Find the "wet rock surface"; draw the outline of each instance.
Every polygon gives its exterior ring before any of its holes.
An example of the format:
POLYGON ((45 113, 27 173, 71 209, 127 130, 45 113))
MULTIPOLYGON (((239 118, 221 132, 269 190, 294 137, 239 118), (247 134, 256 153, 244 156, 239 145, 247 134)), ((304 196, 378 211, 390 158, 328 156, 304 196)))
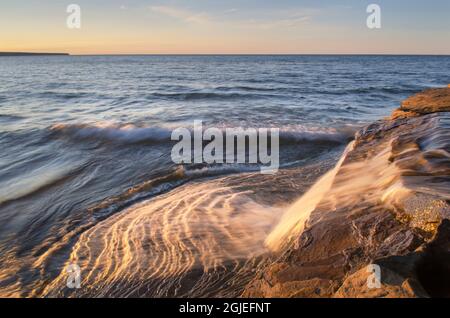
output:
POLYGON ((392 118, 378 121, 366 127, 356 134, 352 150, 348 152, 337 172, 331 187, 312 211, 301 232, 283 244, 281 249, 274 251, 260 267, 255 277, 245 288, 242 297, 450 297, 450 115, 450 88, 426 90, 404 101, 400 109, 394 112, 392 118))

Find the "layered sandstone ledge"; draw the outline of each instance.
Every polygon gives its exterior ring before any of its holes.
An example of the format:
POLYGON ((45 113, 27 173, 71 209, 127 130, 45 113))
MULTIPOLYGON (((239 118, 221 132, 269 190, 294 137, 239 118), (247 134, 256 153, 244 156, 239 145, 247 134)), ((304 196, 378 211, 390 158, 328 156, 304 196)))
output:
POLYGON ((447 88, 442 88, 432 89, 426 90, 422 92, 412 96, 402 102, 400 108, 393 112, 392 119, 418 116, 431 113, 440 112, 450 112, 450 83, 447 88))
POLYGON ((399 109, 393 112, 392 117, 373 123, 356 134, 355 141, 338 170, 329 191, 311 213, 303 231, 290 240, 279 250, 273 253, 258 270, 255 278, 248 284, 243 293, 242 297, 450 297, 450 91, 450 87, 424 91, 405 100, 399 109), (381 268, 380 285, 373 287, 373 263, 381 268))

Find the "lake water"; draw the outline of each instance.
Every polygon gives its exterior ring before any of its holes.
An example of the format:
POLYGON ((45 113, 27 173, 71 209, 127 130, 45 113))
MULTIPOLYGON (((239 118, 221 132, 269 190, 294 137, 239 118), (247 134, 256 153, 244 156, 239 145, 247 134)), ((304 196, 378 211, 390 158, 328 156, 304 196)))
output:
POLYGON ((302 194, 318 177, 332 167, 357 129, 389 114, 406 97, 425 88, 446 86, 450 81, 450 56, 35 56, 35 57, 0 57, 0 273, 0 295, 9 296, 71 295, 76 296, 199 296, 236 295, 251 275, 248 262, 265 251, 264 240, 288 205, 302 194), (256 167, 244 164, 180 165, 172 163, 170 133, 176 127, 192 127, 194 120, 202 120, 206 127, 274 127, 280 129, 280 171, 274 175, 261 175, 256 167), (70 291, 65 284, 65 268, 74 263, 81 267, 83 288, 70 291))

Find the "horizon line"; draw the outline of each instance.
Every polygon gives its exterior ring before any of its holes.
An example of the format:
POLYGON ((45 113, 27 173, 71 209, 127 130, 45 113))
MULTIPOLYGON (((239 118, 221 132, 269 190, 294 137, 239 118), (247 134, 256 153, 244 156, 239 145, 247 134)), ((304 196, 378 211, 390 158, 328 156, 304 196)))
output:
POLYGON ((450 56, 450 53, 443 54, 439 53, 434 54, 432 53, 78 53, 56 52, 45 52, 7 51, 9 52, 0 51, 0 56, 6 54, 43 55, 52 55, 75 56, 450 56))

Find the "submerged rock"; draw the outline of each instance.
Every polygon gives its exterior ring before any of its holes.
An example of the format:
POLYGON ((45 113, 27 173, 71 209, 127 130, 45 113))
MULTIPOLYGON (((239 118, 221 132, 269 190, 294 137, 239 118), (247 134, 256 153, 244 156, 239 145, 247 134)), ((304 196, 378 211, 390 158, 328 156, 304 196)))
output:
POLYGON ((276 229, 275 243, 272 235, 270 245, 274 252, 260 267, 256 276, 244 290, 242 297, 450 297, 450 88, 428 90, 406 99, 390 118, 373 123, 356 134, 354 141, 332 173, 317 182, 322 186, 313 188, 298 201, 283 224, 276 229), (303 202, 314 203, 313 207, 302 207, 303 202), (295 219, 295 213, 302 216, 295 219))

